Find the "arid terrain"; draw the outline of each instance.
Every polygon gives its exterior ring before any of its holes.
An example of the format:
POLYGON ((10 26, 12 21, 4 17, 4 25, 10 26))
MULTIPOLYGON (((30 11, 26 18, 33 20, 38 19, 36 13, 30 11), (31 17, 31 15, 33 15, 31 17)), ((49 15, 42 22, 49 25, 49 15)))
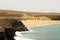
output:
POLYGON ((60 23, 60 13, 51 13, 53 12, 49 13, 37 12, 30 12, 18 11, 6 10, 0 10, 0 18, 15 18, 22 21, 25 25, 26 26, 41 25, 49 24, 56 23, 60 23))

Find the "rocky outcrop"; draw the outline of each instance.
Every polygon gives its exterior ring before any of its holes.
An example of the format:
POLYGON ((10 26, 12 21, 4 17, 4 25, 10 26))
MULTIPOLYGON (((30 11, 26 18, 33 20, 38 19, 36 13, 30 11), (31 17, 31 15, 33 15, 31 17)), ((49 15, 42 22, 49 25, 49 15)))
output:
POLYGON ((22 22, 17 20, 18 19, 0 19, 0 40, 14 40, 14 36, 16 31, 28 31, 28 30, 22 22))
POLYGON ((28 31, 28 30, 22 22, 17 20, 18 19, 9 19, 8 22, 9 20, 9 24, 10 22, 12 26, 18 31, 28 31))
POLYGON ((60 16, 53 16, 48 18, 52 19, 50 20, 60 20, 60 16))

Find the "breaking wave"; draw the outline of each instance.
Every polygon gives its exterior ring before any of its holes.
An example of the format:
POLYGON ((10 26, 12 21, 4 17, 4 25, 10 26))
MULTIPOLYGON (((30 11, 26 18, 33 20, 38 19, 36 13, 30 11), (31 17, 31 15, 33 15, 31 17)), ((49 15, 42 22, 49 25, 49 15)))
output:
POLYGON ((30 38, 28 34, 34 30, 29 30, 31 31, 25 31, 21 32, 17 31, 15 33, 16 36, 15 37, 14 36, 15 40, 36 40, 32 38, 30 38))

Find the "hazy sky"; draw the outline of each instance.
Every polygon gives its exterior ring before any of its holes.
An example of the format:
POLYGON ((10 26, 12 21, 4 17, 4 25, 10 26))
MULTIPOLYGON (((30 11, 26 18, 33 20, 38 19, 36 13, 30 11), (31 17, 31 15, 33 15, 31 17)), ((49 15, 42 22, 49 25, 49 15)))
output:
POLYGON ((9 9, 13 10, 26 11, 31 11, 44 12, 60 12, 60 0, 0 0, 0 9, 9 9))

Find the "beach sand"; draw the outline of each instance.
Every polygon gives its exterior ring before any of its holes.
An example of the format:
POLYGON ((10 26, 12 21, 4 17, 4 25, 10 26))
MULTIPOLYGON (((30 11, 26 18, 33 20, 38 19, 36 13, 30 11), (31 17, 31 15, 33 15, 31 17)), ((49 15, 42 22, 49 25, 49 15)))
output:
POLYGON ((29 27, 37 25, 43 25, 54 24, 60 23, 60 21, 54 20, 56 21, 48 20, 22 20, 23 24, 27 27, 29 27))

